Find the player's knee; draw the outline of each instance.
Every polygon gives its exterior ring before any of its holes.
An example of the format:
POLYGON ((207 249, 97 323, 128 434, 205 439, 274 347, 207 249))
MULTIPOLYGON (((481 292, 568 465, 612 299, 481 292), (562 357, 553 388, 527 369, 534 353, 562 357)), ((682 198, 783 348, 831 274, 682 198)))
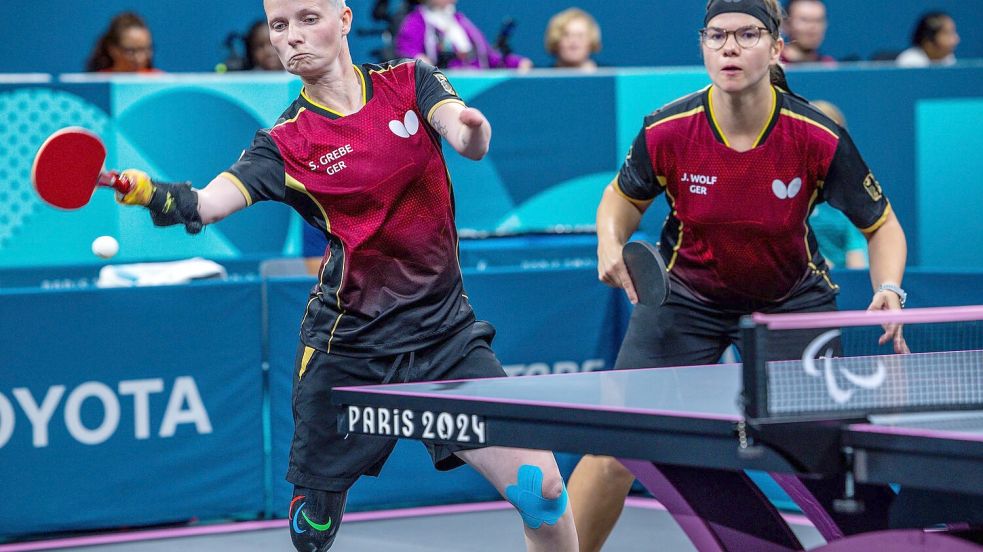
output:
POLYGON ((565 486, 563 480, 558 471, 554 471, 554 472, 544 475, 542 486, 542 494, 545 499, 550 500, 557 500, 562 494, 566 492, 565 486))
POLYGON ((532 465, 522 465, 518 471, 516 484, 508 486, 506 490, 506 497, 518 512, 527 526, 533 529, 538 529, 544 525, 554 526, 566 512, 568 499, 566 490, 562 480, 556 470, 552 470, 548 476, 544 476, 542 468, 532 465))
POLYGON ((601 467, 601 475, 607 480, 613 483, 617 483, 622 484, 626 482, 630 484, 634 479, 633 475, 617 458, 605 456, 603 457, 596 457, 601 467))
POLYGON ((293 499, 289 511, 289 525, 293 546, 300 552, 325 552, 331 548, 341 523, 346 500, 347 492, 329 492, 299 487, 295 486, 293 499))

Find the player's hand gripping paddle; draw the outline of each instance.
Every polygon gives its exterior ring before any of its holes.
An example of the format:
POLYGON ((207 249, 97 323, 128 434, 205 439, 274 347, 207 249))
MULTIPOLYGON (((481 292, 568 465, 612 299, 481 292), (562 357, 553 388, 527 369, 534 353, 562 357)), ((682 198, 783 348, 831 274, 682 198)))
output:
POLYGON ((638 241, 625 244, 622 251, 624 261, 638 297, 639 303, 648 306, 659 306, 665 303, 670 293, 670 284, 665 264, 657 248, 650 243, 638 241))
POLYGON ((69 127, 57 131, 47 138, 38 151, 33 164, 31 176, 35 188, 41 198, 51 205, 65 209, 77 209, 88 203, 97 187, 103 186, 112 188, 125 195, 130 189, 130 182, 115 171, 104 171, 103 166, 106 156, 106 149, 99 137, 90 131, 79 127, 69 127))

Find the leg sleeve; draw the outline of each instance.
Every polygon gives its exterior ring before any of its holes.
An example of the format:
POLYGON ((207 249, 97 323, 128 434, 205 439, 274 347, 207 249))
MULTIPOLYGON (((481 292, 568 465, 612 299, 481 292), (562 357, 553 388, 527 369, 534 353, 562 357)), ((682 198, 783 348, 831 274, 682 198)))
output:
POLYGON ((294 548, 301 552, 324 552, 331 548, 341 523, 347 498, 347 491, 339 492, 324 491, 295 486, 294 494, 289 511, 289 527, 294 548))

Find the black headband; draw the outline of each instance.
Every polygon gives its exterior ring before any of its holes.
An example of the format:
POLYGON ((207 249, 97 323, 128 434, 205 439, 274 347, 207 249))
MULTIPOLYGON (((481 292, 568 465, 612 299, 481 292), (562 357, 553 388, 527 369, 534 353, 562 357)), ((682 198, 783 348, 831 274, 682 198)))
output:
POLYGON ((712 19, 718 15, 725 13, 744 13, 752 16, 760 20, 769 31, 773 34, 777 32, 779 27, 779 21, 767 7, 763 0, 709 0, 707 7, 707 11, 704 23, 704 27, 712 19))

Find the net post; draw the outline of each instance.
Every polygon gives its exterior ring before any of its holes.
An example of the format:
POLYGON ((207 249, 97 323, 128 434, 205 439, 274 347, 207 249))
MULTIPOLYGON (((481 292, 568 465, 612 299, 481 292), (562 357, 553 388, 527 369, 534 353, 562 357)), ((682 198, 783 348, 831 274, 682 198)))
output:
POLYGON ((765 353, 767 328, 763 325, 757 325, 751 316, 743 316, 740 321, 740 329, 743 343, 742 360, 742 379, 741 406, 747 419, 758 419, 767 417, 767 391, 766 358, 765 353))

